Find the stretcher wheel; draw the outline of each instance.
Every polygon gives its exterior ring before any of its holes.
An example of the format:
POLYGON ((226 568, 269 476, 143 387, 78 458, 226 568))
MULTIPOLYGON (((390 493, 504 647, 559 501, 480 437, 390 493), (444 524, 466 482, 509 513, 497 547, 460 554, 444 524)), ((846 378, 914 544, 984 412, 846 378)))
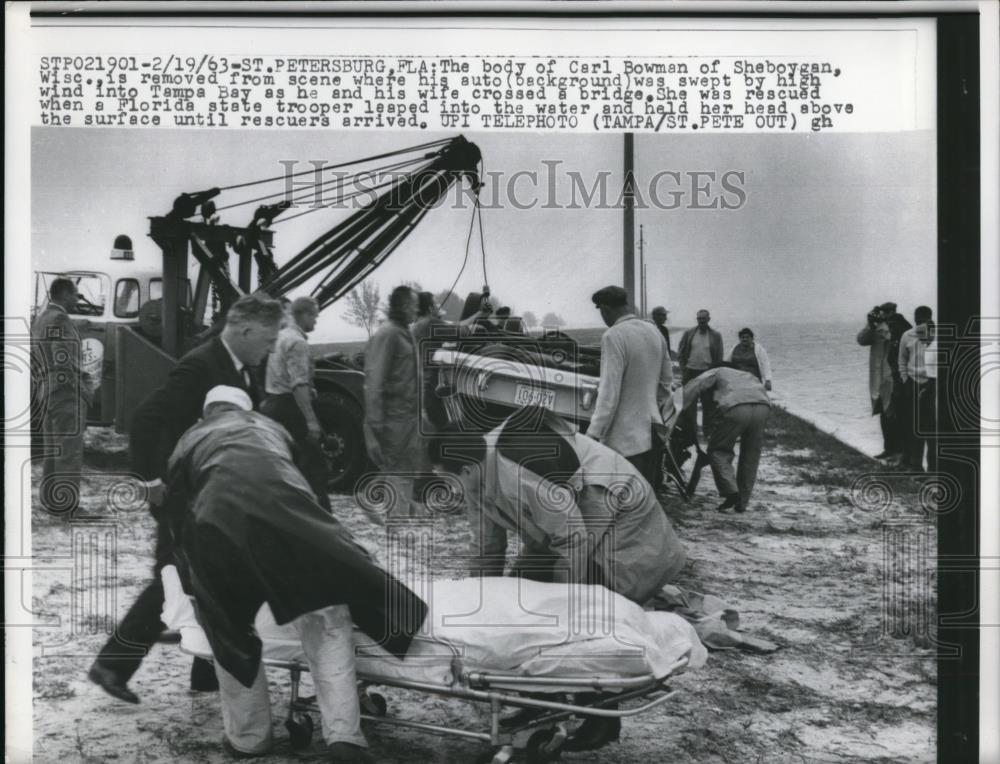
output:
POLYGON ((312 738, 314 726, 312 719, 309 715, 301 713, 293 713, 285 722, 285 727, 288 732, 291 746, 295 750, 301 750, 309 746, 312 738))
POLYGON ((387 714, 387 702, 385 697, 378 693, 367 693, 362 696, 362 706, 365 711, 371 715, 377 717, 385 717, 387 714))
POLYGON ((549 728, 536 731, 530 736, 525 747, 525 755, 527 764, 544 764, 559 758, 562 745, 562 741, 558 741, 553 745, 553 739, 556 735, 556 728, 549 728))

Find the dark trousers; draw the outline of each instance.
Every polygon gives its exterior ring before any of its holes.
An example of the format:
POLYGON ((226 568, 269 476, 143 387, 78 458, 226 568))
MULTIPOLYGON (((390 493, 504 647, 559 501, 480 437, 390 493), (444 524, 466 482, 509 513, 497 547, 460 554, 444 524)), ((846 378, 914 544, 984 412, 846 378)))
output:
POLYGON ((299 451, 296 463, 315 494, 318 502, 323 508, 332 513, 328 490, 330 475, 329 462, 319 443, 308 437, 308 426, 304 416, 293 394, 269 395, 260 406, 260 411, 285 427, 291 435, 299 451))
POLYGON ((883 409, 879 415, 881 429, 883 436, 884 448, 884 452, 889 455, 902 453, 902 448, 899 436, 896 418, 892 413, 888 413, 883 409))
POLYGON ((900 411, 901 418, 902 450, 904 463, 914 470, 923 471, 925 449, 927 453, 927 469, 931 472, 937 471, 936 436, 936 383, 932 379, 920 384, 911 379, 907 381, 903 387, 900 411))
POLYGON ((880 405, 880 423, 882 430, 886 453, 902 456, 905 460, 909 432, 912 426, 912 419, 906 386, 898 375, 893 374, 893 382, 891 395, 888 405, 883 401, 880 405))
MULTIPOLYGON (((685 437, 684 446, 692 446, 698 444, 697 429, 697 405, 693 405, 681 413, 678 422, 681 427, 685 437)), ((702 427, 705 437, 709 437, 713 419, 715 414, 715 404, 712 391, 708 390, 700 394, 699 399, 702 411, 702 427)), ((685 385, 708 370, 700 370, 684 369, 682 373, 682 381, 685 385)))
MULTIPOLYGON (((144 657, 165 627, 160 618, 164 602, 164 593, 160 576, 160 572, 165 565, 173 563, 173 541, 167 522, 156 517, 156 511, 153 517, 157 519, 155 558, 152 581, 140 594, 117 627, 115 631, 99 652, 96 662, 116 672, 123 682, 127 682, 139 668, 144 657)), ((215 678, 212 662, 196 657, 192 663, 191 676, 192 687, 215 678)))
POLYGON ((717 488, 721 496, 727 497, 738 493, 742 507, 747 507, 754 487, 763 445, 766 423, 770 414, 770 405, 759 403, 735 405, 719 417, 709 439, 708 453, 717 488), (737 469, 733 471, 734 448, 739 441, 740 450, 737 469))
POLYGON ((662 487, 663 479, 661 464, 662 458, 662 449, 656 447, 656 443, 654 439, 654 447, 645 452, 625 457, 639 472, 646 481, 655 489, 662 487))

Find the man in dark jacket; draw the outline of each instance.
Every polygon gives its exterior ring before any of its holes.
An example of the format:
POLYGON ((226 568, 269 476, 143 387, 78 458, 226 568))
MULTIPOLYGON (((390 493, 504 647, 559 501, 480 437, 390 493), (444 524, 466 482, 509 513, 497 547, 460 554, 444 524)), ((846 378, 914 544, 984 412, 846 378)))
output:
POLYGON ((221 686, 226 733, 232 747, 242 754, 263 754, 270 746, 270 707, 261 659, 262 644, 252 629, 257 612, 266 601, 278 624, 295 623, 316 691, 324 732, 334 762, 363 761, 366 742, 361 730, 354 667, 352 621, 376 642, 402 659, 426 615, 426 605, 404 585, 375 565, 344 527, 321 508, 310 485, 292 460, 294 441, 286 430, 265 415, 250 411, 250 402, 239 389, 219 386, 208 393, 204 419, 183 435, 170 460, 166 511, 175 532, 177 565, 195 600, 198 618, 211 645, 221 686))
POLYGON ((901 341, 904 334, 913 327, 902 314, 898 313, 896 303, 888 302, 883 305, 885 313, 884 320, 889 332, 887 352, 887 361, 891 372, 892 382, 892 396, 890 426, 893 431, 893 441, 898 443, 901 451, 899 457, 894 459, 897 463, 905 462, 905 446, 909 437, 910 422, 905 411, 907 405, 906 390, 899 366, 899 353, 901 341))
MULTIPOLYGON (((134 412, 130 433, 130 449, 133 469, 146 483, 151 511, 157 522, 154 578, 133 604, 97 657, 87 676, 115 698, 137 704, 139 698, 126 686, 149 648, 156 642, 163 628, 160 618, 163 602, 163 592, 159 576, 160 569, 170 562, 172 547, 169 531, 161 517, 168 458, 181 435, 199 419, 206 393, 214 386, 226 385, 244 389, 257 405, 260 395, 250 376, 250 368, 260 364, 274 346, 283 316, 282 306, 278 301, 256 296, 247 296, 237 301, 229 310, 226 325, 221 334, 185 355, 171 371, 164 385, 150 395, 134 412)), ((208 662, 196 659, 192 666, 192 690, 214 690, 217 686, 213 669, 208 662)))
MULTIPOLYGON (((678 360, 682 374, 682 382, 685 386, 706 371, 722 362, 724 353, 723 342, 721 334, 709 326, 710 314, 708 310, 702 308, 696 315, 697 325, 685 331, 681 338, 678 349, 678 360)), ((685 410, 678 422, 685 436, 685 445, 693 445, 697 443, 697 404, 689 405, 685 398, 685 410)), ((700 396, 702 411, 702 428, 708 438, 714 412, 714 404, 711 394, 706 392, 700 396)))

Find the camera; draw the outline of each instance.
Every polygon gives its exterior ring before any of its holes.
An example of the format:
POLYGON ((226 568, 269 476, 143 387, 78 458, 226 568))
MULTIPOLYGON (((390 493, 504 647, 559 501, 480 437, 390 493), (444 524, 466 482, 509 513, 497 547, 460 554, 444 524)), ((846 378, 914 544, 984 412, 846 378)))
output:
POLYGON ((867 315, 867 320, 869 324, 876 325, 884 322, 886 318, 886 314, 879 306, 875 306, 867 315))

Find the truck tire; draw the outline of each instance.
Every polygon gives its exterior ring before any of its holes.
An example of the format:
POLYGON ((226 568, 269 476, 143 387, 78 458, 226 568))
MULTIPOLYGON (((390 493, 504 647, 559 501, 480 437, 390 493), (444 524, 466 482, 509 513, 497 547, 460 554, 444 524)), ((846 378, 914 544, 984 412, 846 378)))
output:
POLYGON ((329 461, 331 475, 328 485, 330 492, 345 493, 353 491, 356 480, 366 470, 368 458, 365 446, 361 410, 354 402, 339 394, 321 392, 315 404, 316 413, 324 433, 323 447, 329 461))

